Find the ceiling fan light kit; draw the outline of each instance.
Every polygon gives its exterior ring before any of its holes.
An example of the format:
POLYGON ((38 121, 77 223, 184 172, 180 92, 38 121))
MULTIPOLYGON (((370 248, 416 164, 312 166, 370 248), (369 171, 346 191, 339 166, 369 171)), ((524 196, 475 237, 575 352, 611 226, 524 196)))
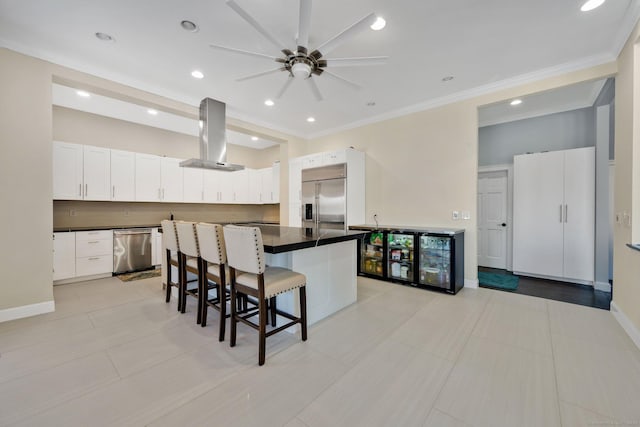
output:
POLYGON ((271 59, 281 64, 278 68, 257 73, 237 79, 238 82, 284 71, 288 74, 288 78, 278 93, 276 99, 281 98, 289 87, 293 79, 306 79, 314 97, 319 101, 323 99, 314 78, 326 73, 336 80, 357 90, 362 87, 354 83, 326 70, 327 67, 342 67, 376 65, 381 65, 386 62, 387 56, 324 59, 327 54, 349 39, 368 28, 377 29, 383 28, 385 24, 384 19, 377 17, 375 13, 371 13, 345 29, 320 45, 310 53, 308 47, 311 17, 312 0, 300 0, 297 46, 295 51, 290 50, 266 29, 234 0, 226 0, 226 4, 248 23, 267 40, 280 51, 283 56, 278 57, 256 52, 251 52, 219 45, 211 44, 212 48, 240 54, 271 59))

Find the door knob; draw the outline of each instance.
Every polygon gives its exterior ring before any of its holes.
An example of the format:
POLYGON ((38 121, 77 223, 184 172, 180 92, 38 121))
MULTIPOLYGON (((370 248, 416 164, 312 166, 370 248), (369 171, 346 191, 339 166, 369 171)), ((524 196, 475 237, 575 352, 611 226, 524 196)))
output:
POLYGON ((504 223, 499 224, 503 227, 507 227, 505 226, 508 224, 504 223))

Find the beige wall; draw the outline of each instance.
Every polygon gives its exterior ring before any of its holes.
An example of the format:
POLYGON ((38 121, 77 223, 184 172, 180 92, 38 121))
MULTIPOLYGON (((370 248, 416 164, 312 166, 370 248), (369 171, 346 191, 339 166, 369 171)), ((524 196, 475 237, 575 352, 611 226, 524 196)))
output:
MULTIPOLYGON (((640 196, 640 142, 638 108, 640 104, 640 57, 636 43, 640 34, 640 24, 634 31, 618 59, 618 73, 616 77, 615 122, 615 172, 614 195, 614 212, 626 212, 631 214, 635 221, 633 225, 637 230, 640 226, 640 212, 637 212, 638 205, 634 203, 634 191, 637 204, 640 196)), ((632 229, 628 225, 616 223, 614 227, 614 262, 613 301, 636 327, 640 331, 640 253, 625 246, 632 241, 632 229)))
POLYGON ((52 171, 51 128, 51 74, 47 63, 0 48, 0 222, 2 226, 0 252, 0 310, 52 301, 52 194, 51 175, 52 171))
MULTIPOLYGON (((185 159, 199 157, 198 137, 179 133, 98 115, 57 106, 53 106, 53 139, 62 141, 158 155, 185 159)), ((228 162, 242 164, 250 168, 261 168, 270 166, 280 158, 280 147, 276 146, 258 150, 246 147, 229 144, 227 148, 228 162)))
POLYGON ((377 213, 380 224, 465 228, 465 279, 476 282, 477 276, 477 162, 478 140, 477 109, 481 106, 517 97, 548 90, 584 81, 598 79, 616 74, 616 63, 611 63, 495 92, 467 100, 319 138, 309 141, 307 152, 318 152, 351 146, 366 153, 366 221, 373 224, 373 214, 377 213), (452 210, 471 211, 471 220, 452 221, 452 210))

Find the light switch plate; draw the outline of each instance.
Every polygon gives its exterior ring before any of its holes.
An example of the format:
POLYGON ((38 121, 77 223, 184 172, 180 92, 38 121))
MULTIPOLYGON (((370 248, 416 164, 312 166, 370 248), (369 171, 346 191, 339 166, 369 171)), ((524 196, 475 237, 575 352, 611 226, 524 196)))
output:
POLYGON ((452 211, 452 219, 454 220, 458 220, 460 219, 460 215, 459 211, 454 211, 456 210, 452 211))
POLYGON ((462 211, 462 219, 465 220, 470 220, 471 217, 470 212, 471 211, 462 211))

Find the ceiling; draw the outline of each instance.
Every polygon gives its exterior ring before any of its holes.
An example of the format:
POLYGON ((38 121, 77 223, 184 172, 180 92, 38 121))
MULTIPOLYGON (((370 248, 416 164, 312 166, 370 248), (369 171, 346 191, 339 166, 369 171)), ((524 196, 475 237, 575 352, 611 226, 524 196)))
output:
MULTIPOLYGON (((462 0, 458 1, 442 0, 326 0, 313 2, 309 47, 314 48, 370 12, 375 12, 386 19, 387 27, 380 31, 367 30, 335 49, 328 57, 390 56, 385 65, 332 69, 336 73, 363 86, 359 91, 319 75, 317 84, 326 99, 317 102, 308 86, 297 80, 273 107, 264 106, 264 99, 274 98, 287 77, 284 72, 238 83, 237 78, 277 67, 272 61, 211 49, 208 44, 217 44, 277 56, 276 49, 221 0, 184 0, 178 1, 132 0, 89 1, 83 0, 0 0, 0 45, 15 50, 196 106, 203 97, 210 97, 226 103, 229 116, 303 137, 309 138, 450 102, 526 82, 614 60, 640 14, 640 0, 609 0, 592 12, 579 11, 583 0, 462 0), (199 32, 186 32, 179 24, 185 18, 199 25, 199 32), (94 36, 96 32, 109 33, 116 41, 104 42, 94 36), (199 81, 189 75, 196 68, 206 76, 199 81), (313 124, 305 120, 310 116, 317 118, 313 124), (444 76, 453 76, 453 80, 442 82, 444 76)), ((286 40, 290 49, 294 49, 298 15, 298 0, 237 0, 238 4, 252 15, 280 40, 286 40)))

